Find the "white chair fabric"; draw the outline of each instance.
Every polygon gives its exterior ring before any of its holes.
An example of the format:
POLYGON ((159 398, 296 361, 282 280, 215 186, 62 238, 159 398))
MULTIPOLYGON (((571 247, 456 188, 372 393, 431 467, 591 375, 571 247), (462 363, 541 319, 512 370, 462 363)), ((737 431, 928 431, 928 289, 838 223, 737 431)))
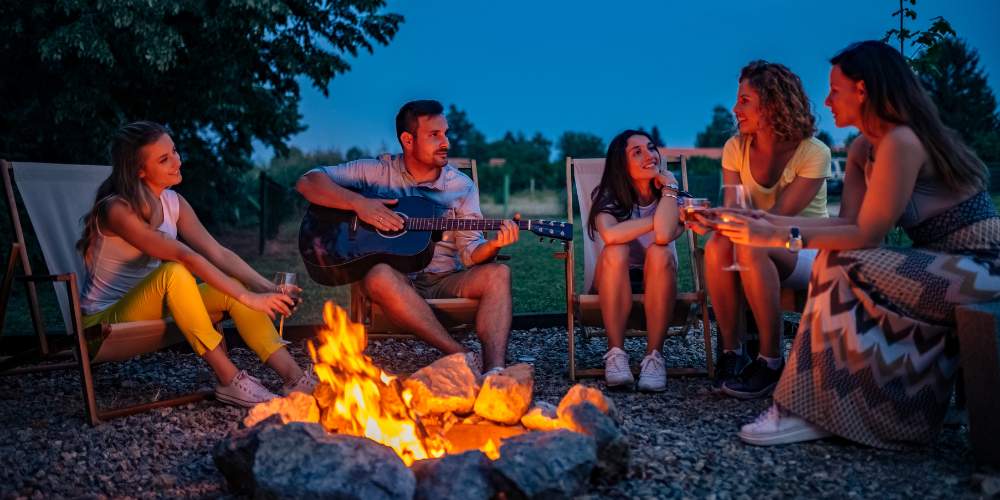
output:
MULTIPOLYGON (((74 247, 82 232, 82 219, 92 206, 99 186, 111 173, 111 167, 106 165, 78 165, 14 162, 13 167, 14 180, 38 240, 49 272, 53 274, 76 273, 79 285, 86 280, 86 269, 82 258, 74 247)), ((71 309, 64 285, 54 282, 55 289, 65 326, 71 325, 71 309)))

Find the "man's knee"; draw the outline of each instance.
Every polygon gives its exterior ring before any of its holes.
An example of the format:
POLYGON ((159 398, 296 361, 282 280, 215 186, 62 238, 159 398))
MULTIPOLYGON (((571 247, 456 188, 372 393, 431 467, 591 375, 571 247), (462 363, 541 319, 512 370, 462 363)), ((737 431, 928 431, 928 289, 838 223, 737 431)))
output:
POLYGON ((627 266, 629 257, 629 245, 615 244, 613 245, 606 245, 602 250, 600 256, 600 260, 602 267, 609 268, 607 267, 615 268, 627 266))
POLYGON ((488 266, 488 275, 491 281, 495 281, 505 283, 510 283, 511 279, 511 272, 510 267, 505 264, 497 263, 490 263, 488 266))
POLYGON ((387 264, 376 264, 366 274, 362 281, 363 288, 370 297, 377 296, 380 292, 389 291, 405 281, 406 279, 404 275, 387 264))

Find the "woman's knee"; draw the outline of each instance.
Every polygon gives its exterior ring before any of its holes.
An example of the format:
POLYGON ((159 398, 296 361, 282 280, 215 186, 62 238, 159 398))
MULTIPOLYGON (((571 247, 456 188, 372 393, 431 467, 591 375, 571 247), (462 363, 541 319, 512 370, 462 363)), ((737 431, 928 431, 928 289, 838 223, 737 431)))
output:
POLYGON ((743 245, 736 245, 734 251, 737 262, 751 268, 755 268, 766 261, 770 261, 769 252, 769 248, 760 248, 743 245))
POLYGON ((712 233, 712 235, 705 245, 705 254, 706 260, 713 262, 720 261, 727 261, 731 258, 733 245, 729 239, 717 233, 712 233))
POLYGON ((157 271, 170 289, 176 285, 192 285, 196 286, 197 282, 194 276, 183 264, 173 261, 169 261, 161 264, 157 271))
POLYGON ((606 245, 602 250, 600 256, 600 265, 605 268, 624 268, 628 266, 629 248, 627 245, 614 244, 616 245, 606 245))
POLYGON ((651 269, 662 269, 670 273, 675 273, 677 269, 676 257, 672 248, 668 245, 658 245, 654 244, 646 249, 646 259, 645 264, 647 271, 651 269))

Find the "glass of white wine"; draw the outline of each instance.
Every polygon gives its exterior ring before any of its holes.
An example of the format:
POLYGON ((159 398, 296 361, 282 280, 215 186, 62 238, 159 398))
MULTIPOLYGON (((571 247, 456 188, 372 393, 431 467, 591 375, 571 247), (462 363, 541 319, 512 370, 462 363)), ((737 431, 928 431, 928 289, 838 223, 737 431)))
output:
MULTIPOLYGON (((276 272, 274 276, 273 282, 277 287, 277 291, 286 295, 292 298, 296 306, 301 302, 300 289, 297 285, 297 274, 289 272, 276 272)), ((283 338, 283 326, 286 315, 281 315, 279 322, 279 337, 283 338)))
MULTIPOLYGON (((747 209, 751 207, 749 195, 744 185, 736 184, 723 184, 720 189, 720 200, 723 206, 729 208, 747 209)), ((737 263, 736 250, 736 245, 734 242, 733 247, 732 263, 728 266, 723 268, 724 271, 741 271, 745 269, 737 263)), ((721 219, 726 222, 726 216, 722 215, 721 219)))

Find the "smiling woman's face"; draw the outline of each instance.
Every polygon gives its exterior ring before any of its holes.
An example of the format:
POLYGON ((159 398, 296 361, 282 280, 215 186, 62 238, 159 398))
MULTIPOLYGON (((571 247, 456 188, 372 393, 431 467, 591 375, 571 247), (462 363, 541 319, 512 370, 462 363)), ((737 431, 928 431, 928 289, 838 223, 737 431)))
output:
POLYGON ((164 189, 179 184, 182 179, 180 168, 182 163, 173 141, 168 134, 163 134, 156 141, 141 148, 140 154, 143 159, 141 167, 138 174, 141 180, 153 189, 164 189))
POLYGON ((629 176, 635 181, 646 180, 650 180, 654 178, 658 172, 660 161, 660 154, 655 144, 648 138, 642 135, 633 135, 627 140, 625 152, 626 156, 626 163, 629 176))
POLYGON ((830 88, 829 93, 825 100, 825 105, 831 109, 836 127, 858 126, 861 122, 862 107, 865 97, 864 82, 852 80, 844 74, 838 65, 833 65, 829 76, 830 88))

